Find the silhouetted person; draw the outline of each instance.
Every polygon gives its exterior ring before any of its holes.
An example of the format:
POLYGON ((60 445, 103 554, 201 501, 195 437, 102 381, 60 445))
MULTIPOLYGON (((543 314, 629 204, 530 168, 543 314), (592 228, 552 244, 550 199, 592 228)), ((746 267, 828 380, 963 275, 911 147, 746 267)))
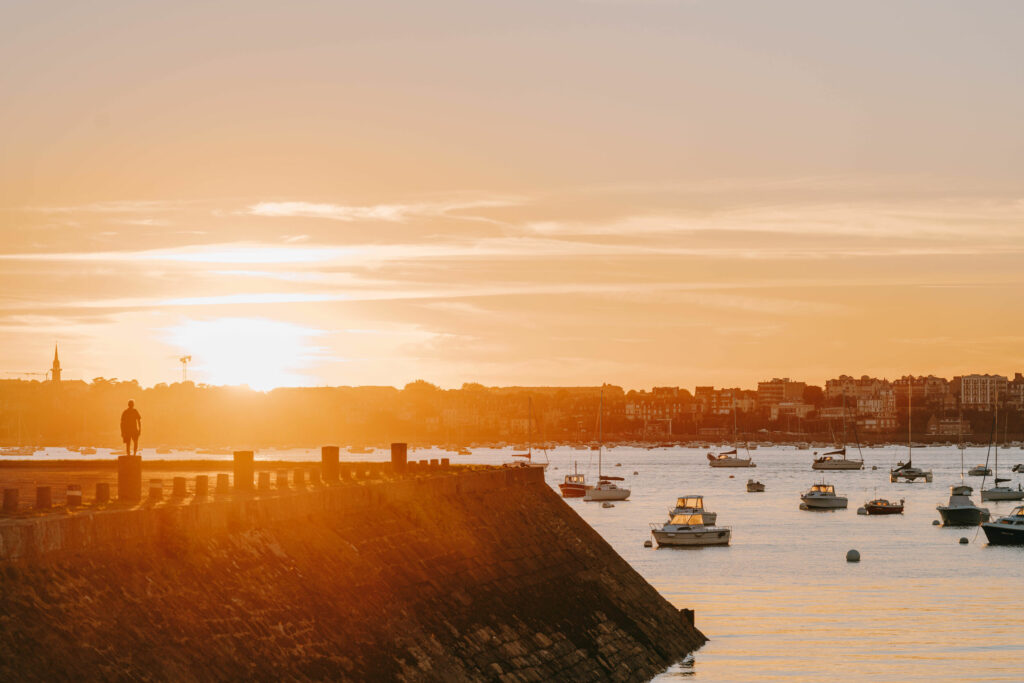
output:
POLYGON ((120 425, 122 438, 125 444, 126 451, 126 455, 137 455, 138 445, 138 439, 141 432, 141 415, 134 407, 134 400, 128 400, 128 407, 121 415, 121 421, 120 425))

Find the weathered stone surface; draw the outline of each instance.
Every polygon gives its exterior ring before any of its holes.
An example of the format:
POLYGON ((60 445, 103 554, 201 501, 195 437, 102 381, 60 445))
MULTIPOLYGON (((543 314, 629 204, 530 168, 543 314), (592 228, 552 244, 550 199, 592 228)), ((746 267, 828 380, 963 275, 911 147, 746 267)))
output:
POLYGON ((282 495, 14 520, 0 527, 0 680, 82 679, 215 680, 252 678, 266 680, 645 680, 703 642, 704 637, 545 485, 539 469, 461 472, 381 483, 352 483, 282 495))

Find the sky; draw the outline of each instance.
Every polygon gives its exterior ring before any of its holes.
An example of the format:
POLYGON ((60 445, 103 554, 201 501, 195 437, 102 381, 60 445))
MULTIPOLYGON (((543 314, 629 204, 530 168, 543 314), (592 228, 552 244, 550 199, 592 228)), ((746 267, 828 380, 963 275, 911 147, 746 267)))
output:
POLYGON ((181 355, 191 355, 190 380, 250 386, 404 384, 419 378, 450 388, 472 381, 490 385, 755 386, 757 381, 782 375, 817 383, 841 374, 884 376, 1024 371, 1024 6, 1017 1, 574 0, 235 3, 181 2, 0 3, 0 378, 41 378, 59 342, 65 379, 132 378, 146 385, 182 379, 181 355))

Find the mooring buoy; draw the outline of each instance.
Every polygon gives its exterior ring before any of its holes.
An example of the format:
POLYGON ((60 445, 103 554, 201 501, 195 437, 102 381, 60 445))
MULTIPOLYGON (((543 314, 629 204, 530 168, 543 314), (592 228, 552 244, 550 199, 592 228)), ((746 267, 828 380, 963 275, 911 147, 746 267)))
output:
POLYGON ((847 552, 846 557, 847 562, 860 562, 860 553, 856 549, 852 549, 847 552))

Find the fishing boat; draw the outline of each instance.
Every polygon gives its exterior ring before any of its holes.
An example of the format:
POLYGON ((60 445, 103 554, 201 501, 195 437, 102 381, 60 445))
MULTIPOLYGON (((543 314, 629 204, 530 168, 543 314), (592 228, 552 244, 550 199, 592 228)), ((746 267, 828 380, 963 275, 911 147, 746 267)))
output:
POLYGON ((701 513, 677 514, 666 523, 660 524, 653 523, 650 525, 653 538, 658 546, 681 547, 727 546, 731 538, 731 528, 708 524, 701 513))
POLYGON ((860 450, 859 438, 856 435, 856 426, 854 423, 855 437, 857 444, 858 452, 861 456, 860 460, 847 459, 846 436, 846 417, 845 392, 843 395, 843 444, 841 448, 823 454, 812 462, 812 469, 817 470, 859 470, 863 468, 864 464, 863 456, 860 450))
POLYGON ((928 483, 932 482, 933 475, 931 470, 926 471, 920 468, 913 466, 912 459, 913 442, 912 441, 912 387, 908 387, 908 459, 906 463, 898 462, 896 466, 890 470, 890 482, 895 483, 902 479, 907 482, 914 482, 921 478, 928 483))
POLYGON ((845 509, 849 503, 846 497, 837 495, 833 485, 823 483, 815 484, 807 491, 801 495, 801 499, 805 507, 809 509, 845 509))
POLYGON ((957 527, 968 526, 976 526, 988 520, 990 516, 988 509, 976 506, 970 498, 973 490, 970 486, 962 485, 955 485, 950 488, 950 497, 947 505, 936 507, 942 520, 943 526, 957 527))
POLYGON ((585 479, 585 475, 579 473, 574 460, 574 473, 565 475, 563 483, 559 484, 559 488, 563 498, 575 498, 584 497, 585 493, 592 487, 586 484, 585 479))
POLYGON ((603 459, 603 386, 600 396, 598 419, 598 483, 586 490, 583 497, 584 501, 619 501, 628 499, 631 490, 616 484, 617 481, 624 481, 624 477, 618 477, 603 475, 602 467, 603 459))
POLYGON ((904 510, 904 499, 900 499, 898 503, 882 498, 876 498, 864 504, 867 515, 879 515, 902 514, 904 510))
MULTIPOLYGON (((990 443, 994 448, 994 486, 988 489, 984 488, 984 479, 980 495, 982 501, 992 500, 994 501, 1009 500, 1013 501, 1024 500, 1024 491, 1019 484, 1016 490, 1002 483, 1012 481, 1008 478, 998 478, 998 462, 999 446, 997 441, 994 437, 990 443)), ((994 407, 993 426, 994 424, 993 435, 997 428, 998 412, 998 401, 994 407)))
POLYGON ((748 479, 746 486, 747 492, 765 492, 765 486, 763 483, 756 481, 752 479, 748 479))
POLYGON ((717 520, 717 513, 708 511, 704 508, 703 497, 699 495, 688 495, 678 497, 674 508, 669 510, 669 520, 677 515, 688 514, 702 514, 705 524, 714 525, 717 520))
POLYGON ((1002 516, 993 522, 982 523, 981 527, 985 533, 990 545, 1024 545, 1024 506, 1016 506, 1009 515, 1002 516))

